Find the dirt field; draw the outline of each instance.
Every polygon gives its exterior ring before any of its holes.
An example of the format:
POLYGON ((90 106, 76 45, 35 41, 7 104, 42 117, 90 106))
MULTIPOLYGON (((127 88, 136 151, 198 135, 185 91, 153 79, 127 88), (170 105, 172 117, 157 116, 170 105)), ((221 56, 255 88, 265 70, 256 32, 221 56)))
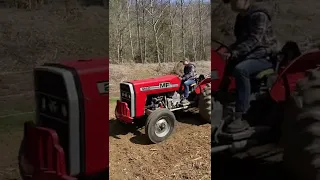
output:
MULTIPOLYGON (((211 179, 210 167, 210 124, 205 124, 199 120, 198 115, 180 114, 177 118, 178 122, 177 129, 173 136, 163 143, 151 145, 147 144, 147 138, 144 134, 144 129, 138 131, 126 129, 120 126, 114 118, 115 101, 119 96, 118 86, 120 81, 133 79, 153 77, 164 74, 172 69, 173 64, 167 64, 160 68, 154 64, 149 65, 137 65, 131 66, 115 65, 111 65, 110 70, 110 81, 112 93, 110 108, 110 173, 110 179, 114 180, 141 179, 139 180, 160 179, 186 179, 207 180, 211 179)), ((198 62, 197 67, 198 73, 209 73, 210 62, 198 62)))
POLYGON ((31 120, 33 116, 27 115, 23 117, 1 119, 0 126, 0 154, 1 152, 0 161, 0 179, 3 180, 20 180, 18 168, 18 161, 17 157, 21 140, 23 133, 23 122, 26 120, 31 120))
POLYGON ((33 119, 32 113, 22 115, 19 113, 29 112, 34 110, 33 90, 32 79, 32 72, 20 73, 16 71, 31 71, 34 66, 48 62, 54 62, 61 61, 62 59, 95 57, 100 56, 107 56, 108 52, 108 18, 108 12, 105 8, 97 6, 93 6, 85 8, 76 8, 69 12, 65 9, 64 4, 52 3, 51 4, 36 10, 29 10, 4 8, 0 8, 0 25, 1 29, 0 34, 1 39, 0 48, 1 63, 0 68, 0 163, 0 180, 13 180, 20 179, 18 170, 17 161, 18 150, 22 135, 22 127, 24 121, 33 119))

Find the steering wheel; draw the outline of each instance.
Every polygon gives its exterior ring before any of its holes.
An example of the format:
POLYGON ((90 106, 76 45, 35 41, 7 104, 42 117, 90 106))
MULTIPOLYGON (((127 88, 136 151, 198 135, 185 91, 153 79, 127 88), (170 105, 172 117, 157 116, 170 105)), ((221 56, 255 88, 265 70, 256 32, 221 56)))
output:
POLYGON ((212 43, 213 42, 219 45, 219 47, 215 50, 218 54, 222 55, 222 53, 220 52, 222 49, 226 49, 229 54, 230 52, 230 59, 233 57, 231 49, 228 47, 230 46, 228 46, 223 43, 222 43, 219 41, 212 39, 212 43))

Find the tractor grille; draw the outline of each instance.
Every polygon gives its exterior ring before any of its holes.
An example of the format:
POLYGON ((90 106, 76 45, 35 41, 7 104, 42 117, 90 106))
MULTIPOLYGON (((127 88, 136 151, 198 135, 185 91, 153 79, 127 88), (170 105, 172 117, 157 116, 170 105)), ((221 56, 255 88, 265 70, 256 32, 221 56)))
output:
POLYGON ((120 84, 120 94, 121 100, 122 102, 126 102, 128 106, 128 107, 131 111, 132 106, 131 108, 131 101, 132 97, 131 96, 130 87, 126 84, 120 84))
POLYGON ((61 145, 64 151, 67 165, 67 171, 69 172, 70 163, 69 160, 69 123, 68 121, 69 117, 68 113, 69 109, 68 101, 68 97, 63 77, 57 74, 50 72, 39 70, 35 72, 35 95, 37 107, 37 119, 39 124, 43 127, 49 128, 55 130, 59 138, 60 145, 61 145))

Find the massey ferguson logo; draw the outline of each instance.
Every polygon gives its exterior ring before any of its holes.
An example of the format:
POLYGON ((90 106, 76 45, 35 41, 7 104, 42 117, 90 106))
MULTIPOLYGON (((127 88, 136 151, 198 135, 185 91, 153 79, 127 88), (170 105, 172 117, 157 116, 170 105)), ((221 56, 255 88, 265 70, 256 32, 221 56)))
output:
POLYGON ((157 86, 142 87, 141 86, 140 91, 147 91, 161 89, 171 88, 175 87, 179 87, 179 84, 172 84, 169 82, 162 82, 157 86))

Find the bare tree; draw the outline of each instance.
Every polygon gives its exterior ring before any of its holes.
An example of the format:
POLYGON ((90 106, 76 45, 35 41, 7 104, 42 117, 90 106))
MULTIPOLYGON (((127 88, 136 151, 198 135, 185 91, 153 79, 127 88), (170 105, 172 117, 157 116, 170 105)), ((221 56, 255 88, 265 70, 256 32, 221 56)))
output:
POLYGON ((147 55, 146 56, 147 51, 146 36, 145 21, 145 12, 146 14, 145 10, 146 6, 145 8, 145 1, 142 1, 142 23, 143 39, 143 56, 142 58, 144 63, 146 63, 146 57, 147 55))
POLYGON ((141 56, 142 58, 142 53, 141 42, 140 31, 140 27, 139 12, 140 11, 139 4, 139 0, 134 1, 137 3, 135 3, 136 9, 136 19, 137 23, 136 21, 137 25, 137 36, 138 40, 137 41, 139 53, 139 54, 138 58, 140 62, 142 60, 141 56))
POLYGON ((194 7, 192 6, 193 2, 194 1, 190 0, 191 7, 191 11, 190 15, 191 14, 190 18, 191 28, 190 27, 191 31, 192 42, 193 58, 195 62, 197 58, 196 43, 196 42, 194 30, 194 22, 195 24, 194 17, 194 7))
POLYGON ((161 27, 161 23, 163 19, 162 17, 165 11, 165 9, 169 6, 166 4, 164 4, 162 0, 160 1, 160 5, 164 7, 157 8, 156 5, 155 0, 150 0, 150 10, 146 9, 147 11, 151 17, 151 24, 153 33, 154 41, 156 49, 156 54, 157 62, 160 63, 161 63, 160 54, 159 40, 165 31, 159 32, 162 26, 161 27))
POLYGON ((130 9, 132 2, 132 0, 128 0, 127 3, 127 20, 128 26, 129 38, 131 49, 131 51, 132 59, 136 58, 135 57, 133 43, 132 37, 131 24, 130 9))
POLYGON ((164 62, 180 60, 184 57, 189 57, 195 60, 208 60, 210 49, 210 35, 211 30, 208 26, 210 23, 210 4, 200 0, 190 0, 186 1, 182 0, 134 0, 131 5, 130 0, 121 0, 117 1, 110 1, 111 10, 110 11, 110 56, 111 62, 114 59, 121 63, 132 59, 139 63, 152 62, 164 62), (118 8, 120 1, 124 3, 125 8, 118 8), (125 14, 123 19, 119 19, 119 14, 125 14), (121 13, 116 11, 122 11, 121 13))
POLYGON ((184 0, 180 0, 180 4, 181 18, 181 41, 182 45, 181 43, 183 50, 183 55, 185 58, 186 52, 184 38, 184 17, 185 19, 184 14, 184 0))

